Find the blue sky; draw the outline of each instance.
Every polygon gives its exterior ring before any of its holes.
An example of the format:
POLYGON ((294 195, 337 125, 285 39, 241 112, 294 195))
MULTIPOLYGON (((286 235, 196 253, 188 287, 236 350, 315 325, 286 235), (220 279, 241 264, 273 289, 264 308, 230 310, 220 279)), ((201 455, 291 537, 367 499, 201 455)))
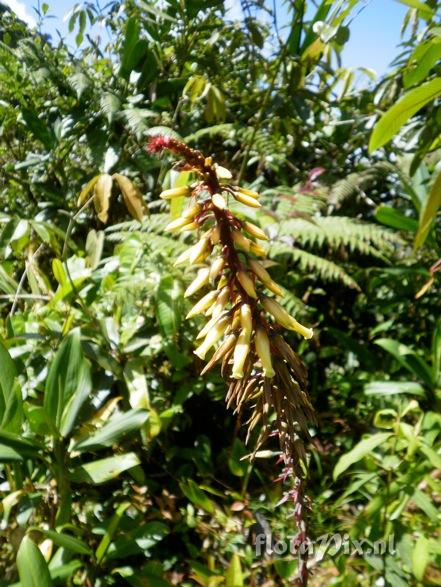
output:
MULTIPOLYGON (((350 27, 351 35, 343 54, 343 66, 350 67, 365 67, 373 69, 380 75, 384 73, 392 60, 398 54, 397 47, 400 41, 400 27, 407 8, 395 0, 365 0, 360 4, 365 7, 361 10, 357 9, 350 27)), ((63 34, 67 34, 67 24, 63 21, 63 17, 76 3, 72 0, 46 0, 50 7, 49 13, 57 17, 47 21, 46 27, 48 31, 52 33, 57 29, 63 34)), ((35 21, 35 14, 33 7, 37 5, 37 0, 0 0, 13 8, 21 18, 35 21)), ((238 0, 226 0, 231 7, 233 13, 237 11, 238 0)), ((283 14, 283 5, 281 0, 276 0, 280 7, 280 13, 283 14)))

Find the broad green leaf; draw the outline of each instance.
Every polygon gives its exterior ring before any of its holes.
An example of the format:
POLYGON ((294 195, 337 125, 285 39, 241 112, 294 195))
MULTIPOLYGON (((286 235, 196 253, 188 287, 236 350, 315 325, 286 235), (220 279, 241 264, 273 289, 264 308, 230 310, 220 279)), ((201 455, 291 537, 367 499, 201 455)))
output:
POLYGON ((104 483, 119 476, 123 472, 132 468, 140 464, 139 457, 134 453, 128 453, 93 461, 77 467, 71 472, 71 481, 78 483, 84 483, 99 484, 104 483))
POLYGON ((29 531, 33 530, 42 533, 46 537, 50 539, 55 544, 72 552, 79 554, 92 555, 93 553, 91 549, 81 540, 75 537, 65 533, 59 532, 52 530, 45 529, 38 527, 30 527, 29 531))
POLYGON ((441 205, 441 172, 435 180, 424 204, 421 210, 418 230, 415 237, 414 246, 415 250, 423 245, 428 235, 433 221, 441 205))
POLYGON ((412 395, 425 396, 424 388, 418 382, 404 381, 372 381, 364 385, 364 393, 367 395, 384 395, 386 396, 400 394, 408 394, 412 395))
POLYGON ((412 116, 428 103, 441 94, 441 78, 438 77, 425 83, 418 87, 413 89, 407 93, 387 111, 383 114, 374 127, 369 144, 369 152, 371 153, 385 144, 393 138, 407 121, 412 116))
POLYGON ((428 542, 427 538, 423 534, 418 539, 414 547, 412 554, 412 569, 413 573, 417 580, 421 581, 423 580, 426 568, 429 562, 429 553, 428 542))
POLYGON ((170 337, 175 335, 179 330, 182 320, 183 305, 182 298, 182 290, 180 282, 171 275, 167 275, 162 277, 159 283, 156 294, 156 312, 161 330, 165 336, 170 337))
POLYGON ((100 429, 87 438, 81 440, 74 445, 71 450, 82 452, 107 447, 112 445, 127 435, 139 429, 146 421, 149 415, 146 410, 136 409, 132 409, 125 413, 115 415, 100 429))
POLYGON ((61 344, 50 366, 45 388, 44 407, 47 413, 63 437, 69 435, 74 425, 79 412, 91 392, 91 378, 89 365, 83 354, 81 346, 80 333, 79 329, 73 329, 66 337, 61 344))
POLYGON ((215 510, 215 503, 211 500, 208 497, 203 490, 200 489, 196 482, 191 479, 187 479, 189 480, 180 482, 180 487, 184 494, 192 503, 198 507, 203 509, 209 513, 213 514, 215 510))
POLYGON ((432 375, 431 370, 427 363, 409 347, 393 339, 382 338, 375 341, 376 344, 394 356, 399 363, 414 375, 424 381, 427 385, 432 386, 432 375))
POLYGON ((435 469, 441 469, 441 454, 439 454, 432 448, 423 443, 420 443, 419 448, 419 449, 427 458, 431 464, 434 468, 435 469))
POLYGON ((376 448, 385 442, 389 438, 393 435, 390 433, 377 433, 362 440, 348 453, 340 457, 334 469, 333 475, 334 481, 347 469, 352 465, 362 459, 369 454, 376 448))
POLYGON ((250 451, 247 451, 243 443, 237 438, 235 438, 229 459, 228 458, 228 463, 230 471, 235 475, 241 477, 245 475, 248 468, 249 468, 250 464, 248 460, 240 460, 250 451))
POLYGON ((52 587, 52 582, 47 564, 41 552, 29 536, 24 536, 19 548, 17 555, 17 567, 20 579, 20 587, 52 587))
POLYGON ((239 556, 235 553, 232 557, 231 561, 225 576, 226 582, 226 587, 244 587, 244 579, 242 571, 241 564, 239 556))
POLYGON ((109 547, 113 537, 117 529, 121 519, 124 513, 128 508, 132 504, 124 502, 125 503, 120 504, 115 513, 112 517, 109 525, 101 541, 96 550, 95 556, 99 565, 104 557, 109 547))
POLYGON ((418 489, 413 494, 412 498, 415 503, 427 516, 431 521, 436 523, 440 519, 440 515, 439 511, 432 502, 430 498, 423 492, 418 489))
POLYGON ((16 461, 23 460, 28 457, 33 458, 37 457, 39 453, 39 447, 37 443, 24 439, 21 435, 5 431, 0 431, 0 460, 7 461, 11 460, 16 461))
POLYGON ((7 430, 14 432, 18 431, 20 427, 22 419, 22 396, 16 380, 17 373, 15 364, 8 351, 0 338, 0 429, 7 430))
POLYGON ((409 7, 417 10, 422 13, 426 17, 431 18, 433 15, 433 9, 425 3, 419 0, 397 0, 402 4, 406 5, 409 7))
POLYGON ((382 205, 377 208, 375 214, 375 218, 384 225, 404 231, 416 232, 418 228, 418 221, 415 219, 407 217, 390 206, 382 205))

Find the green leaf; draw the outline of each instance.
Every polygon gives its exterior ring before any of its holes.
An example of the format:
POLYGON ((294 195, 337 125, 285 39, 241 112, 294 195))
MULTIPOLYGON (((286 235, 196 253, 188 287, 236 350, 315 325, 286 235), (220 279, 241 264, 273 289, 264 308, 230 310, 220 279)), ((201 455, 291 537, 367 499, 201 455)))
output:
POLYGON ((20 579, 20 587, 52 587, 52 582, 47 564, 41 552, 29 536, 24 536, 19 548, 17 555, 17 567, 20 579))
POLYGON ((226 582, 226 587, 243 587, 244 585, 243 575, 239 556, 235 553, 232 557, 231 561, 225 576, 226 582))
POLYGON ((421 210, 418 229, 414 243, 414 248, 417 249, 423 245, 429 233, 432 223, 441 205, 441 172, 435 180, 424 204, 421 210))
POLYGON ((61 344, 50 367, 45 388, 44 407, 48 415, 63 436, 69 435, 74 425, 79 412, 83 404, 89 396, 91 389, 91 379, 89 363, 84 357, 81 345, 79 329, 74 329, 67 336, 61 344))
POLYGON ((422 442, 419 446, 419 450, 426 456, 432 466, 436 469, 441 469, 441 454, 439 454, 432 448, 423 443, 422 442))
POLYGON ((385 144, 393 138, 407 121, 412 116, 428 103, 441 94, 441 78, 438 77, 425 83, 420 86, 413 89, 407 93, 387 111, 383 114, 374 127, 369 144, 369 152, 371 153, 385 144))
POLYGON ((119 476, 123 472, 132 468, 140 464, 139 457, 134 453, 128 453, 98 460, 76 467, 71 474, 71 481, 78 483, 84 483, 99 484, 104 483, 119 476))
POLYGON ((433 17, 434 13, 432 8, 423 2, 419 0, 397 0, 401 3, 408 6, 409 7, 418 10, 418 11, 423 13, 424 16, 429 18, 433 17))
POLYGON ((96 550, 95 556, 97 560, 97 564, 100 564, 104 557, 109 547, 113 537, 117 529, 121 519, 125 511, 130 507, 130 503, 121 503, 112 517, 109 525, 101 541, 96 550))
POLYGON ((426 568, 429 562, 429 554, 428 541, 425 536, 421 535, 418 539, 414 547, 412 554, 412 570, 414 575, 417 580, 421 581, 423 580, 426 568))
POLYGON ((72 552, 79 554, 92 555, 93 551, 81 540, 73 536, 63 533, 37 527, 30 527, 29 531, 33 530, 41 533, 48 538, 53 541, 53 543, 72 552))
POLYGON ((387 439, 391 437, 392 433, 377 433, 362 440, 348 453, 340 457, 334 469, 333 475, 334 481, 347 469, 352 465, 362 459, 373 451, 377 447, 384 443, 387 439))
POLYGON ((37 442, 31 442, 25 439, 20 435, 13 433, 4 431, 0 431, 0 461, 8 462, 9 461, 19 461, 29 457, 34 458, 38 456, 39 452, 39 448, 37 442))
POLYGON ((198 507, 203 509, 209 513, 213 514, 215 510, 215 503, 211 500, 207 496, 192 479, 187 479, 189 480, 180 482, 181 489, 184 494, 192 503, 198 507))
POLYGON ((16 383, 16 379, 17 373, 15 364, 8 351, 0 338, 0 428, 4 430, 8 430, 12 432, 19 430, 22 419, 22 397, 21 392, 16 383))
POLYGON ((160 279, 156 294, 156 312, 160 327, 163 334, 168 337, 175 335, 179 330, 182 320, 182 292, 181 283, 170 274, 160 279))
POLYGON ((376 209, 375 218, 381 223, 385 225, 399 230, 412 232, 416 232, 418 228, 418 221, 415 219, 407 217, 390 206, 382 205, 376 209))
POLYGON ((146 410, 136 409, 132 409, 125 413, 121 414, 117 414, 100 429, 89 437, 76 443, 71 450, 83 452, 89 450, 98 449, 111 446, 127 435, 139 429, 146 421, 150 414, 146 410))
POLYGON ((382 395, 386 396, 400 394, 408 394, 412 395, 425 396, 424 388, 418 382, 404 381, 372 381, 364 385, 364 393, 367 395, 382 395))
POLYGON ((397 361, 410 372, 422 380, 431 387, 432 385, 432 375, 431 370, 427 363, 409 347, 393 339, 382 338, 375 341, 376 344, 394 356, 397 361))
POLYGON ((246 455, 250 451, 247 451, 244 444, 237 438, 235 438, 232 449, 231 454, 228 461, 229 468, 233 475, 240 477, 244 476, 251 463, 246 460, 242 461, 241 458, 246 455))
POLYGON ((427 516, 431 521, 436 523, 440 518, 438 509, 434 505, 430 499, 425 493, 418 489, 413 494, 412 498, 415 503, 427 516))

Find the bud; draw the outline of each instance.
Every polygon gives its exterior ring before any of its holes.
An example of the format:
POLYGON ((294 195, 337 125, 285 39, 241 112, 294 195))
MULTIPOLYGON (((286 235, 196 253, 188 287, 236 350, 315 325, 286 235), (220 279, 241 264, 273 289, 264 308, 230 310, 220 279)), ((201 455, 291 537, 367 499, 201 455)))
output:
POLYGON ((219 316, 222 311, 229 300, 230 296, 230 287, 224 287, 220 292, 217 299, 215 304, 212 306, 211 311, 213 318, 219 316))
POLYGON ((252 314, 250 306, 247 304, 242 304, 240 310, 240 318, 242 329, 242 333, 244 333, 245 338, 248 343, 250 340, 252 329, 252 314))
POLYGON ((247 221, 243 221, 243 226, 244 230, 256 238, 262 240, 269 240, 268 237, 264 231, 259 227, 247 221))
POLYGON ((170 189, 165 190, 160 194, 160 198, 166 200, 183 196, 188 196, 190 193, 190 187, 186 185, 186 186, 177 187, 170 189))
POLYGON ((228 278, 224 275, 222 275, 218 283, 217 288, 219 290, 223 288, 224 286, 228 284, 228 278))
POLYGON ((237 338, 236 334, 229 334, 225 339, 213 355, 210 360, 201 372, 201 375, 203 375, 207 372, 219 361, 229 354, 229 353, 233 348, 236 342, 237 338))
POLYGON ((234 349, 233 359, 232 376, 235 379, 242 379, 244 375, 243 369, 247 358, 249 354, 250 346, 249 341, 247 337, 247 333, 242 330, 239 336, 238 340, 234 349))
POLYGON ((226 203, 225 199, 221 194, 217 193, 211 197, 214 206, 219 209, 222 210, 226 208, 226 203))
POLYGON ((197 291, 206 285, 207 285, 209 277, 209 268, 204 268, 199 270, 197 275, 194 281, 189 285, 184 294, 184 297, 188 297, 192 295, 197 291))
POLYGON ((175 232, 188 225, 191 223, 191 219, 181 217, 178 218, 172 221, 165 227, 165 231, 171 232, 175 232))
POLYGON ((204 312, 206 310, 213 304, 216 299, 217 295, 217 291, 211 291, 201 298, 193 307, 187 314, 186 319, 191 318, 199 314, 204 312))
POLYGON ((229 316, 223 316, 216 324, 208 333, 204 341, 194 352, 199 358, 204 359, 206 354, 216 343, 223 335, 230 321, 229 316))
POLYGON ((310 339, 313 334, 313 330, 305 327, 299 323, 292 317, 274 300, 263 295, 262 300, 262 304, 266 311, 273 315, 275 319, 279 324, 288 329, 293 330, 304 336, 304 338, 310 339))
POLYGON ((179 255, 174 264, 175 267, 182 264, 187 262, 189 259, 191 252, 191 248, 189 248, 179 255))
POLYGON ((197 335, 195 340, 199 340, 205 337, 210 330, 223 316, 227 315, 227 312, 224 312, 222 315, 213 317, 209 320, 197 335))
POLYGON ((216 225, 210 232, 210 238, 213 245, 215 245, 219 243, 220 239, 220 229, 218 225, 216 225))
POLYGON ((271 352, 269 340, 267 334, 263 328, 258 328, 256 332, 255 341, 255 345, 256 351, 261 361, 263 369, 263 373, 265 377, 272 378, 275 374, 272 364, 271 357, 271 352))
POLYGON ((243 249, 244 251, 249 252, 250 250, 251 241, 243 235, 240 231, 236 230, 232 230, 232 239, 235 245, 236 245, 243 249))
POLYGON ((221 180, 228 180, 232 178, 232 173, 227 169, 215 163, 214 166, 217 178, 221 180))
POLYGON ((246 271, 241 270, 237 274, 237 278, 240 284, 247 294, 253 299, 257 299, 257 295, 255 290, 253 281, 249 275, 246 271))
POLYGON ((185 209, 182 213, 182 217, 192 219, 198 214, 202 211, 202 206, 197 203, 185 209))
POLYGON ((190 222, 190 223, 183 226, 179 229, 179 232, 190 231, 194 230, 199 228, 199 224, 196 222, 190 222))
POLYGON ((217 257, 219 258, 215 259, 210 268, 209 279, 212 284, 218 276, 222 271, 225 265, 225 261, 223 257, 217 257))
POLYGON ((250 207, 256 208, 260 208, 262 206, 261 205, 255 198, 240 192, 234 192, 233 194, 235 199, 239 202, 250 207))
POLYGON ((241 193, 243 194, 251 197, 257 199, 260 197, 258 193, 254 191, 247 188, 239 187, 241 186, 236 186, 235 189, 241 193))
POLYGON ((264 267, 256 260, 250 260, 248 264, 250 268, 257 276, 264 285, 271 291, 277 295, 281 296, 285 295, 283 291, 271 278, 271 277, 264 267))
POLYGON ((194 264, 203 261, 210 253, 209 240, 206 236, 205 238, 203 238, 190 249, 190 253, 189 260, 190 264, 194 264))
POLYGON ((253 242, 251 242, 250 248, 250 252, 259 257, 263 257, 262 258, 266 257, 266 251, 259 245, 253 242))

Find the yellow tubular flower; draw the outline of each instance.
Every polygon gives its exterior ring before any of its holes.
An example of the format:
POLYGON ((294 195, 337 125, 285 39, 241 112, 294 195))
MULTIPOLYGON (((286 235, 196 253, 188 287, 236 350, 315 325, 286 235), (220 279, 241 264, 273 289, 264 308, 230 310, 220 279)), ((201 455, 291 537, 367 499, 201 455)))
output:
POLYGON ((196 340, 199 340, 205 337, 209 331, 221 318, 222 317, 226 315, 226 313, 223 314, 219 316, 211 317, 211 318, 201 330, 196 337, 196 340))
POLYGON ((236 344, 234 349, 233 358, 232 377, 235 379, 242 379, 244 375, 243 369, 250 350, 249 338, 246 332, 242 330, 239 336, 236 344))
POLYGON ((266 332, 263 328, 258 328, 256 332, 255 341, 255 345, 256 351, 262 363, 263 371, 264 376, 270 378, 274 377, 275 373, 272 365, 271 356, 271 351, 270 346, 269 339, 266 332))
POLYGON ((240 284, 248 295, 253 299, 257 299, 257 295, 255 290, 253 281, 249 275, 246 271, 241 270, 237 274, 237 278, 240 284))
POLYGON ((257 244, 252 242, 250 246, 250 252, 259 257, 263 257, 262 258, 266 257, 266 252, 261 246, 257 244))
POLYGON ((219 293, 215 304, 210 308, 213 318, 219 316, 222 311, 227 303, 229 299, 230 295, 230 287, 224 287, 219 293))
POLYGON ((212 264, 210 268, 209 279, 211 283, 213 283, 223 269, 225 265, 225 261, 223 257, 218 257, 212 264))
POLYGON ((178 218, 172 221, 165 227, 165 231, 171 232, 175 232, 188 225, 191 223, 191 219, 181 217, 178 218))
POLYGON ((189 231, 194 230, 199 228, 199 224, 196 222, 190 222, 189 224, 182 226, 179 230, 179 232, 189 231))
POLYGON ((239 202, 250 207, 256 208, 260 208, 261 206, 260 202, 258 202, 255 198, 240 192, 234 192, 234 198, 239 202))
POLYGON ((181 186, 183 187, 178 187, 170 189, 165 190, 160 194, 160 198, 164 199, 166 200, 183 196, 188 196, 190 193, 190 187, 188 186, 181 186))
POLYGON ((244 230, 256 238, 262 240, 269 240, 269 239, 265 232, 259 227, 247 221, 246 220, 243 224, 243 226, 244 230))
POLYGON ((240 310, 240 318, 242 329, 242 334, 243 332, 247 342, 249 342, 251 337, 252 329, 252 314, 250 306, 247 304, 242 304, 240 310))
POLYGON ((219 209, 222 210, 226 208, 226 203, 225 199, 221 194, 217 193, 211 197, 214 206, 219 209))
POLYGON ((192 295, 197 291, 206 285, 207 285, 209 278, 209 268, 202 268, 198 273, 195 279, 189 286, 184 293, 184 297, 188 297, 192 295))
POLYGON ((251 241, 243 235, 242 234, 241 232, 237 230, 233 230, 231 234, 232 234, 232 238, 234 243, 242 249, 247 252, 251 251, 250 250, 251 241))
POLYGON ((189 259, 191 252, 191 248, 184 251, 184 252, 179 255, 174 264, 175 267, 182 264, 186 263, 189 259))
POLYGON ((247 188, 243 188, 243 187, 238 186, 234 188, 236 189, 236 190, 243 194, 254 198, 257 199, 260 197, 258 193, 254 191, 247 188))
POLYGON ((204 359, 206 354, 216 343, 223 335, 225 331, 231 320, 229 316, 223 316, 208 333, 204 341, 194 352, 199 358, 204 359))
POLYGON ((197 244, 191 247, 191 252, 189 258, 190 265, 195 263, 200 262, 210 253, 209 243, 209 239, 206 237, 200 240, 197 244))
POLYGON ((200 213, 202 209, 202 206, 197 203, 185 209, 182 213, 182 217, 185 218, 193 219, 196 215, 200 213))
POLYGON ((283 290, 274 282, 269 274, 266 270, 258 261, 254 260, 249 260, 249 266, 250 268, 267 288, 274 293, 279 296, 283 296, 284 294, 283 290))
POLYGON ((210 234, 210 238, 213 245, 215 245, 219 243, 220 239, 220 229, 217 225, 211 229, 210 234))
POLYGON ((186 317, 188 319, 193 317, 203 312, 209 308, 214 302, 218 296, 217 291, 211 291, 201 298, 193 307, 189 312, 186 317))
POLYGON ((288 329, 296 331, 305 338, 310 339, 313 335, 313 330, 305 327, 299 323, 282 308, 276 301, 264 296, 262 299, 262 304, 266 311, 270 313, 280 325, 288 329))

